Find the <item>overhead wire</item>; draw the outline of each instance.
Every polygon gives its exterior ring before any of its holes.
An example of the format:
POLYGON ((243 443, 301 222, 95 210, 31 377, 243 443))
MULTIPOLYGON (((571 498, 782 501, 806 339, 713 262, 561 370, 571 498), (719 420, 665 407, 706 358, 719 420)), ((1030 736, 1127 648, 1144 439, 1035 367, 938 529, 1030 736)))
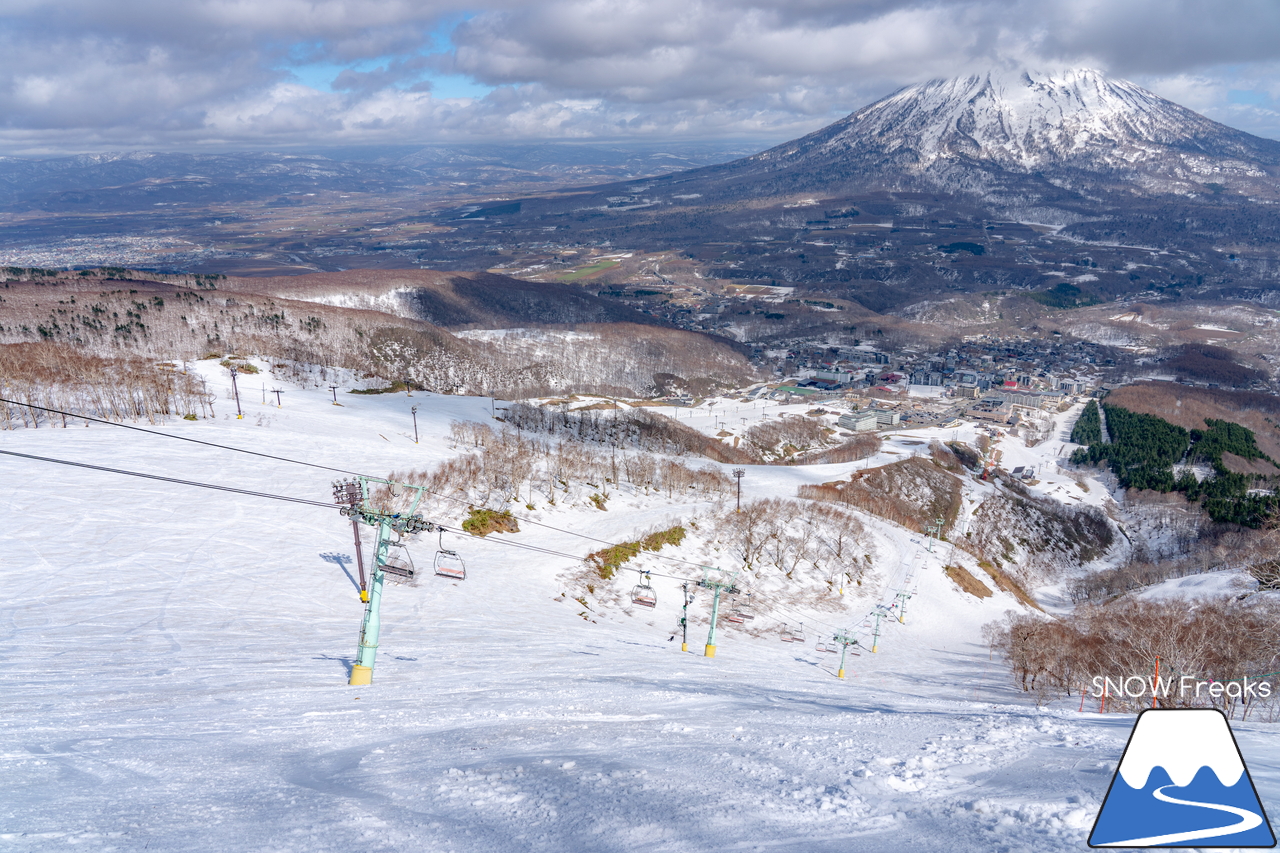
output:
POLYGON ((27 403, 0 398, 0 402, 96 423, 128 429, 153 435, 185 441, 206 446, 243 453, 264 458, 326 470, 339 473, 361 476, 358 472, 351 471, 299 460, 287 458, 231 446, 149 429, 142 427, 49 408, 27 403))
MULTIPOLYGON (((381 479, 368 474, 236 447, 131 425, 17 401, 0 398, 0 402, 88 421, 132 430, 156 436, 181 440, 219 449, 242 453, 268 459, 354 476, 381 479)), ((518 519, 528 524, 605 545, 616 547, 618 543, 558 527, 517 515, 518 519)), ((473 502, 436 492, 410 484, 404 484, 437 498, 451 502, 473 506, 473 502)), ((699 564, 666 555, 657 555, 662 559, 702 568, 699 564)))
MULTIPOLYGON (((4 450, 0 450, 0 454, 16 457, 129 476, 176 484, 228 492, 250 496, 314 506, 327 509, 343 509, 340 505, 289 496, 278 495, 259 491, 170 477, 55 458, 4 450)), ((491 541, 501 545, 577 560, 582 559, 577 555, 571 554, 525 543, 520 543, 494 537, 491 541)), ((437 526, 449 533, 464 534, 464 530, 443 525, 437 526)))
POLYGON ((337 504, 279 495, 234 487, 206 483, 91 464, 4 450, 0 450, 0 454, 40 461, 148 479, 158 481, 222 491, 257 497, 321 507, 328 509, 342 509, 337 504))
MULTIPOLYGON (((0 454, 9 456, 163 482, 226 492, 286 502, 296 503, 328 509, 341 509, 336 504, 190 480, 85 463, 0 449, 0 454)), ((840 631, 839 627, 787 607, 769 595, 744 582, 742 586, 750 590, 748 594, 763 600, 772 612, 779 610, 792 613, 798 618, 791 621, 811 622, 840 631)), ((492 541, 496 544, 576 561, 583 559, 578 555, 526 543, 521 543, 495 537, 492 541)), ((686 582, 692 578, 653 572, 646 572, 651 575, 686 582)), ((465 530, 444 525, 438 525, 448 533, 463 534, 465 530)), ((761 614, 780 624, 787 624, 782 620, 761 614)), ((680 560, 686 565, 699 565, 688 561, 680 560)))
MULTIPOLYGON (((350 475, 382 479, 359 472, 198 439, 32 404, 0 398, 0 402, 105 425, 119 427, 160 437, 171 438, 214 448, 251 455, 256 457, 350 475)), ((12 455, 140 477, 319 506, 333 508, 334 504, 272 495, 246 490, 188 481, 42 457, 0 451, 12 455)), ((773 602, 771 609, 793 614, 795 621, 809 622, 840 631, 840 627, 788 607, 748 582, 741 585, 763 600, 773 602)), ((536 521, 525 516, 515 515, 517 519, 527 524, 611 547, 619 547, 623 544, 536 521)), ((568 559, 581 560, 579 556, 508 540, 495 539, 498 543, 568 559)), ((439 499, 472 506, 472 502, 409 484, 404 484, 439 499)), ((707 566, 686 559, 655 553, 653 557, 669 562, 706 570, 707 566)), ((671 575, 655 575, 683 581, 690 579, 671 575)), ((780 619, 774 619, 781 624, 787 624, 780 619)))

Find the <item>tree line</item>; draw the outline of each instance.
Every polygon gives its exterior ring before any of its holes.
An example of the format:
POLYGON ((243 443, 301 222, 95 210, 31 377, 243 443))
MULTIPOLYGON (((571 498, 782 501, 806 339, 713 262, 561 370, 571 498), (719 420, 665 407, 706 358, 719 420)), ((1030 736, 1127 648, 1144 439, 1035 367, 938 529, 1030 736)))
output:
POLYGON ((1074 443, 1086 446, 1102 443, 1101 418, 1097 402, 1092 400, 1086 404, 1085 408, 1077 420, 1071 432, 1070 440, 1074 443))
POLYGON ((0 427, 7 429, 78 425, 76 418, 44 411, 40 408, 79 413, 94 418, 117 421, 145 419, 149 424, 173 416, 192 418, 211 416, 215 398, 199 377, 179 371, 173 364, 165 365, 137 357, 102 357, 52 343, 20 345, 0 345, 0 397, 18 403, 0 403, 0 427))
MULTIPOLYGON (((1095 693, 1095 677, 1154 677, 1158 658, 1161 678, 1171 678, 1174 689, 1155 700, 1159 707, 1213 707, 1245 720, 1259 705, 1275 708, 1264 699, 1238 690, 1200 691, 1198 695, 1177 689, 1184 675, 1194 681, 1242 684, 1246 676, 1256 683, 1267 681, 1272 698, 1280 697, 1280 680, 1273 674, 1280 666, 1280 604, 1252 596, 1244 601, 1126 600, 1106 607, 1090 605, 1078 608, 1070 620, 1046 618, 1042 615, 1008 612, 1003 622, 989 623, 983 630, 992 648, 1003 655, 1016 685, 1043 703, 1059 698, 1095 693)), ((1153 705, 1150 690, 1143 696, 1119 695, 1105 689, 1107 710, 1134 712, 1153 705)))

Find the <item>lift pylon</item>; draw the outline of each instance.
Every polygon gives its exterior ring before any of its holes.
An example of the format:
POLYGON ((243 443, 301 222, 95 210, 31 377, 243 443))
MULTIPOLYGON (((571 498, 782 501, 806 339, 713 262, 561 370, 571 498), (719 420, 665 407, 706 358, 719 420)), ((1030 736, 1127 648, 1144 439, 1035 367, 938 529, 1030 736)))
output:
MULTIPOLYGON (((393 537, 441 529, 438 524, 425 520, 415 512, 424 494, 424 488, 359 475, 355 481, 361 497, 360 502, 343 507, 341 513, 351 519, 377 528, 376 552, 367 591, 367 599, 358 644, 356 661, 352 668, 349 684, 357 686, 371 684, 380 632, 380 606, 389 555, 393 537), (394 513, 371 506, 368 487, 370 483, 414 490, 416 493, 407 512, 394 513)), ((347 482, 335 484, 335 493, 352 491, 347 482)))
POLYGON ((898 613, 898 620, 901 624, 905 624, 905 605, 906 601, 913 597, 913 593, 902 588, 895 596, 898 613))
POLYGON ((849 647, 859 645, 859 641, 846 631, 838 631, 832 638, 833 642, 840 644, 842 646, 840 666, 837 673, 837 677, 843 679, 845 676, 845 662, 849 647))
POLYGON ((734 585, 735 575, 727 581, 713 581, 708 578, 712 567, 704 567, 704 578, 698 582, 699 586, 713 591, 712 607, 709 632, 705 648, 705 657, 714 657, 716 649, 715 638, 720 598, 722 593, 737 594, 740 590, 734 585))
MULTIPOLYGON (((350 507, 356 507, 363 501, 364 496, 361 484, 357 481, 343 481, 334 484, 333 491, 335 502, 350 507)), ((353 515, 351 519, 359 577, 359 593, 362 603, 367 603, 369 597, 368 588, 363 558, 359 520, 353 515)))
POLYGON ((874 621, 872 645, 871 652, 878 653, 878 641, 880 634, 880 623, 887 610, 883 605, 877 605, 873 615, 874 621))
POLYGON ((942 517, 938 517, 932 524, 926 526, 925 531, 927 542, 927 549, 931 554, 933 550, 934 539, 940 541, 940 535, 945 525, 945 521, 942 517))
POLYGON ((693 598, 692 594, 689 589, 689 582, 682 583, 682 615, 680 620, 680 624, 682 633, 682 644, 681 649, 683 653, 688 651, 687 633, 688 625, 688 605, 692 602, 693 598))

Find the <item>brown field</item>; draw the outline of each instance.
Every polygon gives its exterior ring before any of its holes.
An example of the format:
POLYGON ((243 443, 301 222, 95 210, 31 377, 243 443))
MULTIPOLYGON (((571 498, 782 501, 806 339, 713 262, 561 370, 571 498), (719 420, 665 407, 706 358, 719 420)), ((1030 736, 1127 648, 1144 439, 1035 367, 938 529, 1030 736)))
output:
POLYGON ((981 599, 990 597, 994 594, 989 587, 964 568, 956 565, 951 565, 944 568, 944 572, 961 590, 981 599))

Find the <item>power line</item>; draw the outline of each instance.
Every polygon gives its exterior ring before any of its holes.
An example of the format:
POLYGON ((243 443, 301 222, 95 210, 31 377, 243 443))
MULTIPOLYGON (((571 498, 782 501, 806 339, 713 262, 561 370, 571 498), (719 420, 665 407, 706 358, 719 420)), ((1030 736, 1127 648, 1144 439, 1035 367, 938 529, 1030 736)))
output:
MULTIPOLYGON (((235 493, 250 496, 303 504, 330 509, 342 509, 339 505, 306 499, 284 496, 244 489, 137 472, 97 465, 15 452, 0 450, 0 454, 34 460, 177 484, 235 493)), ((498 544, 579 561, 580 556, 528 544, 495 538, 490 540, 498 544)), ((466 533, 463 529, 439 525, 441 529, 451 533, 462 534, 466 533)))
POLYGON ((0 454, 34 460, 148 479, 158 481, 216 490, 269 499, 303 504, 331 509, 339 508, 334 504, 237 488, 125 470, 53 458, 0 450, 0 454))

